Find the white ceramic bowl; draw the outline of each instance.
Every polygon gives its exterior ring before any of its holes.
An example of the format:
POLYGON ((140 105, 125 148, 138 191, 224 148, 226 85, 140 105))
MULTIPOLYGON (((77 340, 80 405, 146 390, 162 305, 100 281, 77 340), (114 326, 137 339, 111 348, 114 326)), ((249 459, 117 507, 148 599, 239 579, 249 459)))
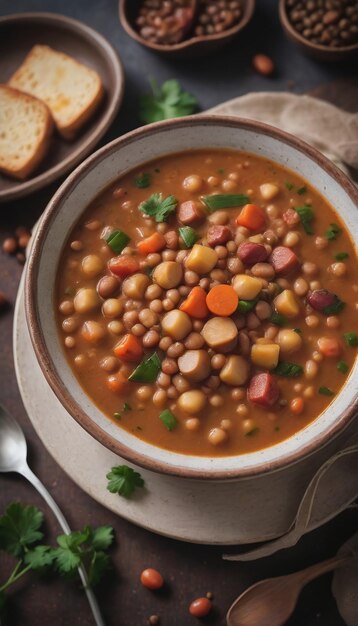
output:
MULTIPOLYGON (((108 144, 93 154, 68 177, 49 203, 36 234, 28 264, 25 291, 27 318, 31 337, 38 360, 46 378, 67 411, 90 433, 105 446, 134 463, 159 472, 189 477, 220 479, 227 479, 251 476, 282 468, 316 451, 336 437, 354 419, 358 404, 358 359, 343 388, 330 405, 317 419, 293 436, 275 445, 259 451, 236 456, 214 458, 185 455, 167 451, 141 440, 112 423, 91 401, 76 380, 67 362, 59 339, 54 311, 54 288, 57 270, 63 246, 69 233, 93 198, 124 173, 148 161, 169 153, 209 147, 243 150, 271 159, 301 175, 336 207, 358 247, 358 192, 346 176, 316 150, 296 138, 262 123, 235 118, 226 118, 215 116, 199 116, 164 122, 138 129, 108 144)), ((49 420, 55 418, 49 406, 49 420)))

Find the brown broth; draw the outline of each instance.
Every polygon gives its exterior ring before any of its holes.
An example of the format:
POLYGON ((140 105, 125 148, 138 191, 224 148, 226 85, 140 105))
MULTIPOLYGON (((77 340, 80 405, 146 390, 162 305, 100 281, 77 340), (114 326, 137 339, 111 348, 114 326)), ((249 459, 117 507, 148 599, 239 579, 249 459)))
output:
MULTIPOLYGON (((231 399, 231 388, 222 384, 218 392, 225 399, 222 406, 214 407, 209 404, 199 416, 200 428, 196 431, 188 431, 184 422, 190 415, 184 415, 175 404, 175 400, 168 400, 167 407, 172 409, 179 422, 173 431, 168 431, 159 418, 160 410, 150 400, 139 401, 136 392, 139 385, 131 382, 123 394, 116 395, 108 390, 105 382, 108 374, 99 367, 100 359, 110 355, 120 337, 108 332, 100 343, 91 346, 81 337, 81 324, 71 335, 75 341, 74 348, 64 348, 69 364, 82 387, 101 411, 123 428, 144 440, 169 450, 189 454, 209 456, 229 456, 261 449, 290 437, 318 417, 333 399, 317 392, 320 386, 329 387, 337 394, 346 380, 355 358, 356 349, 347 346, 343 339, 343 333, 357 331, 358 274, 355 251, 352 242, 337 213, 323 197, 303 179, 280 165, 254 155, 228 150, 209 149, 172 155, 156 160, 123 176, 90 205, 70 235, 63 251, 56 287, 56 311, 63 300, 71 300, 79 287, 95 287, 99 279, 105 272, 94 278, 85 277, 81 269, 82 257, 95 253, 106 263, 114 254, 101 238, 102 229, 107 226, 125 231, 130 236, 133 247, 143 236, 148 236, 148 222, 138 210, 138 204, 148 198, 152 193, 161 192, 164 196, 173 195, 181 202, 217 191, 225 193, 220 187, 213 189, 205 182, 203 190, 196 194, 185 191, 182 186, 183 179, 190 174, 198 174, 206 181, 210 175, 223 181, 230 172, 238 172, 239 180, 233 193, 249 193, 251 202, 264 207, 273 204, 277 209, 278 218, 288 208, 309 202, 315 211, 314 236, 307 235, 300 224, 292 229, 300 233, 300 243, 293 248, 301 261, 312 261, 319 266, 318 274, 308 280, 319 280, 321 287, 337 294, 347 305, 338 315, 339 325, 338 329, 327 328, 326 317, 319 313, 311 312, 320 319, 316 328, 308 327, 305 321, 304 299, 300 298, 301 313, 284 327, 300 329, 304 345, 299 351, 284 359, 303 365, 316 350, 317 339, 322 336, 338 337, 343 348, 339 358, 321 358, 317 377, 310 381, 303 375, 297 378, 277 377, 282 399, 287 400, 287 404, 268 411, 248 402, 246 397, 239 401, 231 399), (208 440, 208 432, 226 418, 232 419, 232 424, 227 441, 223 445, 213 446, 208 440), (317 249, 315 242, 316 235, 324 236, 331 223, 337 223, 343 231, 323 249, 317 249), (350 256, 346 261, 347 273, 340 278, 327 270, 335 260, 333 255, 346 251, 350 256), (306 387, 313 387, 312 397, 304 399, 305 407, 301 415, 294 415, 290 409, 290 401, 296 397, 303 397, 306 387), (280 194, 271 201, 263 201, 258 186, 269 181, 280 187, 280 194), (143 171, 150 173, 152 182, 149 188, 139 189, 133 183, 134 177, 143 171), (242 422, 252 418, 254 427, 251 435, 244 435, 242 422), (119 199, 112 197, 113 189, 120 186, 127 190, 126 197, 119 199), (70 244, 74 239, 82 242, 83 250, 79 252, 71 251, 70 244), (349 368, 347 374, 337 370, 337 361, 345 361, 349 368), (89 230, 85 225, 98 219, 102 226, 97 230, 89 230), (239 404, 247 406, 247 416, 240 416, 236 411, 239 404), (84 355, 82 367, 73 360, 79 355, 84 355), (119 208, 127 200, 132 204, 129 208, 119 208), (307 187, 307 192, 298 195, 297 189, 307 187), (124 401, 131 405, 131 410, 123 410, 124 401), (120 421, 113 418, 115 412, 122 414, 120 421), (287 182, 294 186, 291 190, 287 188, 287 182)), ((100 308, 92 314, 75 314, 81 323, 89 319, 99 321, 105 329, 109 320, 104 320, 100 308)), ((58 313, 58 324, 62 344, 65 336, 61 327, 65 315, 58 313)), ((301 270, 286 278, 292 286, 295 278, 303 275, 301 270)), ((239 214, 240 208, 228 209, 233 219, 239 214)), ((202 236, 207 227, 206 223, 197 230, 202 236)), ((173 228, 178 226, 172 216, 169 221, 173 228)), ((262 329, 269 324, 262 321, 262 329)), ((270 227, 269 220, 264 230, 270 227)))

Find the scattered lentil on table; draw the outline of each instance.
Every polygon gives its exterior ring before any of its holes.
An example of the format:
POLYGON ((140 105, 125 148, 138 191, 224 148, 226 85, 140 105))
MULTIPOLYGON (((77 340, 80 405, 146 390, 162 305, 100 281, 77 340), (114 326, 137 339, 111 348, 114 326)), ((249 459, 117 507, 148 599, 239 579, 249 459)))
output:
POLYGON ((263 448, 293 435, 325 410, 349 376, 356 353, 355 335, 358 305, 358 271, 353 244, 337 213, 319 193, 297 175, 268 160, 238 151, 209 149, 167 156, 129 173, 94 201, 72 232, 62 254, 56 290, 61 338, 73 371, 89 396, 118 426, 147 441, 173 451, 208 456, 234 455, 263 448), (147 174, 148 186, 137 186, 147 174))

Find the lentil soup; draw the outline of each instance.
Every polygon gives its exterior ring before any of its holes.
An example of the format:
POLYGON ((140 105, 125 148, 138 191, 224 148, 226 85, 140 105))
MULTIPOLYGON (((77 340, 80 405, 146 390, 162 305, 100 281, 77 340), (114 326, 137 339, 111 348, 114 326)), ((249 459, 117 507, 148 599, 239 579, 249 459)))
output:
POLYGON ((230 456, 262 449, 290 437, 320 415, 342 387, 354 363, 357 344, 358 271, 354 246, 340 219, 329 203, 302 178, 273 162, 251 154, 229 150, 208 149, 169 155, 128 173, 90 205, 71 234, 62 253, 56 293, 59 329, 68 361, 82 387, 101 411, 123 428, 146 441, 172 451, 203 456, 230 456))

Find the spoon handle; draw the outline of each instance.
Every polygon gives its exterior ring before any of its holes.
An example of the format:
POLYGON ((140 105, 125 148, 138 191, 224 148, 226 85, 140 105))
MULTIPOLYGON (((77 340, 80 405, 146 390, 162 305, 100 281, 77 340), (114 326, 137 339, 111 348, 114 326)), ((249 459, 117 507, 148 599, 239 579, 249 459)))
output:
MULTIPOLYGON (((19 471, 35 488, 40 494, 54 514, 61 528, 65 534, 69 534, 71 531, 66 519, 55 501, 49 492, 40 480, 32 471, 26 463, 19 471)), ((81 565, 78 570, 87 598, 91 608, 96 626, 105 626, 96 598, 88 582, 88 577, 85 568, 81 565)))
POLYGON ((353 554, 345 554, 347 555, 336 556, 319 563, 317 563, 305 569, 300 572, 301 576, 302 583, 306 584, 316 578, 342 565, 348 561, 352 559, 353 554))

